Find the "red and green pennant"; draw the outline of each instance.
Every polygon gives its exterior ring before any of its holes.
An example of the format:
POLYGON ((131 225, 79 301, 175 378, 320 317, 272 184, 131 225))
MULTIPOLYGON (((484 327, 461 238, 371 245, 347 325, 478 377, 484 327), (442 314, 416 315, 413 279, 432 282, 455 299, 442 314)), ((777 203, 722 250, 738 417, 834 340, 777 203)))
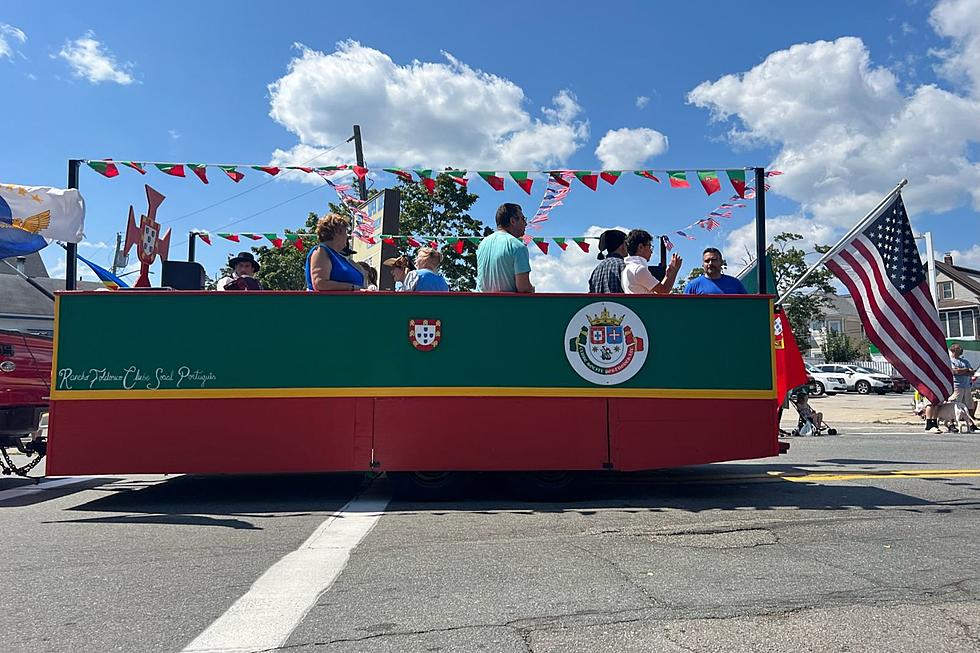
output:
POLYGON ((382 241, 383 243, 388 245, 395 246, 396 244, 394 237, 382 237, 382 241))
POLYGON ((250 166, 255 170, 267 173, 271 176, 275 176, 279 174, 281 168, 273 166, 250 166))
POLYGON ((727 175, 735 191, 740 198, 746 198, 746 175, 744 170, 726 170, 727 175))
POLYGON ((146 171, 141 162, 129 161, 120 161, 121 164, 131 168, 139 172, 140 174, 145 175, 146 171))
POLYGON ((527 171, 510 171, 510 175, 514 181, 518 184, 520 188, 530 195, 533 183, 533 179, 530 179, 527 171))
POLYGON ((162 172, 169 175, 179 177, 185 177, 184 168, 182 164, 172 164, 168 163, 164 164, 156 163, 155 166, 162 172))
POLYGON ((414 180, 410 172, 400 168, 383 168, 383 171, 393 174, 397 177, 402 181, 406 183, 413 183, 414 180))
POLYGON ((370 169, 358 165, 354 165, 353 170, 358 179, 364 179, 370 169))
POLYGON ((465 240, 460 238, 447 238, 447 244, 451 246, 457 254, 463 254, 464 248, 465 240))
POLYGON ((422 243, 410 236, 409 235, 406 239, 408 245, 415 248, 422 247, 422 243))
POLYGON ((448 170, 444 173, 455 183, 463 187, 467 187, 468 180, 466 176, 466 170, 448 170))
POLYGON ((209 183, 207 178, 206 169, 206 165, 200 164, 195 164, 189 163, 188 166, 195 175, 205 184, 209 183))
POLYGON ((210 246, 212 243, 211 239, 209 234, 203 233, 198 232, 197 235, 198 238, 210 246))
POLYGON ((301 237, 299 235, 290 233, 286 233, 284 236, 286 240, 287 240, 299 250, 304 252, 305 247, 301 237))
POLYGON ((272 243, 275 248, 281 248, 284 240, 275 233, 264 233, 263 236, 272 243))
POLYGON ((471 244, 474 245, 479 246, 481 239, 478 237, 467 237, 465 240, 471 244))
POLYGON ((598 175, 593 174, 592 171, 575 171, 574 174, 581 182, 592 190, 597 191, 598 175))
POLYGON ((239 235, 230 233, 217 233, 216 235, 232 242, 236 242, 236 243, 240 242, 239 235))
POLYGON ((668 170, 667 172, 669 180, 670 187, 675 188, 689 188, 690 184, 687 179, 685 171, 678 171, 676 170, 672 171, 668 170))
POLYGON ((605 181, 611 185, 615 185, 615 184, 619 179, 622 174, 622 171, 602 171, 599 176, 605 181))
POLYGON ((557 237, 552 239, 559 247, 562 251, 566 251, 568 245, 565 238, 557 237))
POLYGON ((496 191, 504 191, 504 178, 497 175, 495 171, 478 171, 478 175, 482 178, 496 191))
POLYGON ((305 166, 286 166, 286 170, 298 170, 308 174, 313 172, 313 168, 305 166))
POLYGON ((419 181, 425 187, 429 194, 434 194, 436 182, 432 175, 432 169, 417 169, 413 171, 419 177, 419 181))
POLYGON ((544 254, 548 254, 549 243, 547 242, 545 238, 541 237, 536 237, 532 240, 544 254))
POLYGON ((239 235, 250 239, 254 241, 257 240, 261 240, 263 236, 259 235, 260 234, 242 232, 239 235))
POLYGON ((550 176, 554 182, 564 187, 570 187, 570 182, 566 179, 565 179, 560 171, 549 171, 550 176))
POLYGON ((639 170, 634 172, 634 174, 641 177, 651 180, 655 182, 660 183, 660 179, 654 175, 652 171, 648 170, 639 170))
POLYGON ((709 197, 712 194, 721 190, 721 185, 716 171, 705 171, 699 170, 697 173, 698 178, 709 197))
POLYGON ((236 166, 219 165, 219 168, 232 180, 237 183, 241 181, 244 177, 243 173, 237 171, 236 166))
POLYGON ((571 240, 576 243, 580 248, 583 252, 588 253, 589 251, 589 244, 584 237, 576 237, 571 240))
POLYGON ((88 161, 86 162, 89 167, 100 174, 108 178, 116 177, 119 173, 117 166, 113 162, 106 160, 108 161, 88 161))

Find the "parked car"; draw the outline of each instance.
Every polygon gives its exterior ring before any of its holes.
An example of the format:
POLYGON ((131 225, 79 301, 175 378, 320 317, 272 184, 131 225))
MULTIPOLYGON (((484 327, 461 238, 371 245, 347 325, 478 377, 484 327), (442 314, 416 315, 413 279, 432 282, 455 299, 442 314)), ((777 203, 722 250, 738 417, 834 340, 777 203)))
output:
POLYGON ((892 381, 889 375, 855 365, 831 364, 817 365, 818 370, 841 376, 845 379, 848 390, 855 391, 860 394, 868 394, 872 391, 882 395, 892 390, 892 381))
POLYGON ((20 439, 37 431, 42 415, 48 410, 52 356, 52 339, 19 331, 0 329, 0 446, 16 446, 20 439))
POLYGON ((845 378, 840 374, 824 372, 809 364, 804 364, 809 375, 814 379, 813 384, 813 391, 809 395, 814 397, 826 394, 830 396, 847 391, 847 384, 845 378))
POLYGON ((891 375, 892 389, 897 393, 903 393, 906 391, 911 389, 911 383, 903 377, 899 375, 891 375))

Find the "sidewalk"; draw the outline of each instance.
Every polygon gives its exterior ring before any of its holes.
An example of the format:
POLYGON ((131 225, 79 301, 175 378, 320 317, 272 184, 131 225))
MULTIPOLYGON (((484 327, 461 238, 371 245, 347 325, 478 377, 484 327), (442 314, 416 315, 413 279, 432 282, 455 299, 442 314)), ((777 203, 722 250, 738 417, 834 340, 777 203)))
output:
MULTIPOLYGON (((900 394, 892 393, 884 395, 859 395, 853 393, 810 399, 810 405, 816 410, 823 413, 825 422, 833 425, 844 424, 871 424, 921 427, 923 423, 912 411, 913 392, 906 392, 900 394)), ((787 430, 795 429, 798 418, 796 411, 790 407, 784 411, 780 427, 787 430)))

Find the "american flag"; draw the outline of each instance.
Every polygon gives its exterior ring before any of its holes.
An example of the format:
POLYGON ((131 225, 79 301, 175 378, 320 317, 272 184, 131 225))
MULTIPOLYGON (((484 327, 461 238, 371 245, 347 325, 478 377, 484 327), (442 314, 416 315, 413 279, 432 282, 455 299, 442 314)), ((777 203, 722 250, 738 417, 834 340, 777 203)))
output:
POLYGON ((850 292, 865 328, 866 336, 901 374, 916 386, 920 393, 932 402, 944 402, 952 392, 952 378, 945 340, 931 296, 925 269, 921 261, 901 195, 899 194, 884 210, 825 264, 850 292))

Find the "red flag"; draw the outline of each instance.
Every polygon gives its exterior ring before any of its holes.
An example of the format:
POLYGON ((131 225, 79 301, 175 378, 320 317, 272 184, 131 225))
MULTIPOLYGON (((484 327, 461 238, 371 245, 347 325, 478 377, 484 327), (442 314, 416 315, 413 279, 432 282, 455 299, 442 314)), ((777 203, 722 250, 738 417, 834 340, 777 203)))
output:
POLYGON ((464 248, 464 239, 458 239, 453 246, 457 254, 463 254, 464 248))
POLYGON ((409 246, 414 247, 421 247, 423 243, 421 243, 409 235, 407 238, 407 242, 409 246))
POLYGON ((359 179, 363 179, 369 171, 368 168, 357 165, 353 165, 353 170, 355 174, 359 179))
POLYGON ((778 404, 782 405, 788 392, 792 389, 805 384, 808 380, 803 360, 793 335, 789 321, 781 308, 776 311, 774 318, 774 347, 776 367, 776 387, 778 404))

